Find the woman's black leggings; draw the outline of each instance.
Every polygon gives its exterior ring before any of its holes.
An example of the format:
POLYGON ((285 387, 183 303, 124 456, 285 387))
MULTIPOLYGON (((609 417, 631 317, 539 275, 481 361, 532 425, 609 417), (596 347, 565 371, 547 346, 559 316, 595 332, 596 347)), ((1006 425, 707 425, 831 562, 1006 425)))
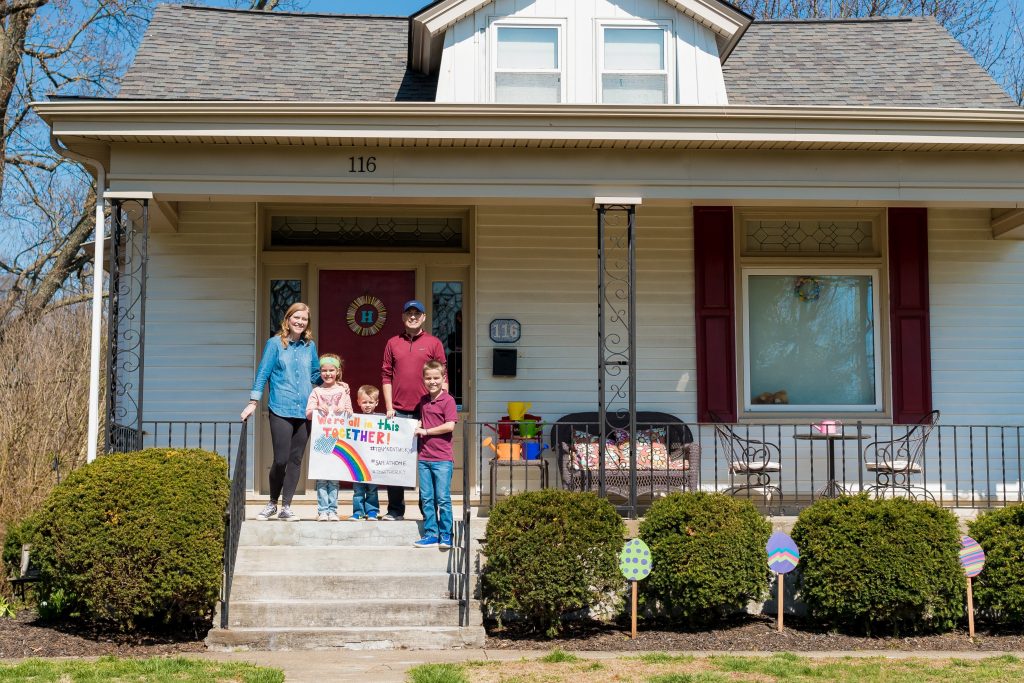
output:
POLYGON ((269 418, 274 458, 269 474, 270 500, 276 503, 283 492, 283 505, 290 506, 299 479, 304 453, 310 434, 310 422, 303 418, 281 417, 270 411, 269 418))

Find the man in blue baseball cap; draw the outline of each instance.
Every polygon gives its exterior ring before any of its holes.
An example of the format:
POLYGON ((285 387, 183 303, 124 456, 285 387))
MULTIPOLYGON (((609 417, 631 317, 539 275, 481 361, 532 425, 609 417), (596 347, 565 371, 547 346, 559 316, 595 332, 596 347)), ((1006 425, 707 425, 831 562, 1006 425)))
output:
MULTIPOLYGON (((423 367, 428 361, 435 360, 445 366, 444 391, 448 390, 446 357, 443 345, 440 340, 423 330, 426 319, 426 308, 422 302, 414 299, 406 302, 403 307, 402 318, 405 329, 402 333, 389 339, 384 350, 382 368, 382 389, 387 417, 415 417, 415 411, 421 399, 429 393, 423 381, 423 367)), ((405 517, 404 487, 388 486, 387 490, 388 496, 388 511, 380 520, 387 521, 398 521, 405 517)))

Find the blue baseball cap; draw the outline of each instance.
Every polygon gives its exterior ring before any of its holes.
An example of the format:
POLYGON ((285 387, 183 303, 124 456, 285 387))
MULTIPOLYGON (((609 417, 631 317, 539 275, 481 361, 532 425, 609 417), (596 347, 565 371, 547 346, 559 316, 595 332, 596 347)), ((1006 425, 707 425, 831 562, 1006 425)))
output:
POLYGON ((424 304, 418 300, 414 299, 406 302, 401 310, 404 312, 410 309, 415 309, 425 314, 426 310, 424 304))

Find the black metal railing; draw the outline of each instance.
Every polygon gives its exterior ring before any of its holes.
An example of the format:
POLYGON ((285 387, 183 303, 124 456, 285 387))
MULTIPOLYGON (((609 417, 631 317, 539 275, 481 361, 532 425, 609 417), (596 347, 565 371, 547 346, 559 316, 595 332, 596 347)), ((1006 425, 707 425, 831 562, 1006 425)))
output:
POLYGON ((229 629, 229 611, 231 590, 241 528, 244 519, 247 488, 247 432, 243 423, 239 433, 238 444, 234 467, 231 476, 230 496, 225 513, 225 536, 224 540, 223 577, 220 616, 220 629, 229 629))
POLYGON ((469 455, 470 451, 470 423, 466 422, 463 426, 463 436, 462 463, 463 477, 462 488, 463 498, 462 533, 459 539, 462 553, 460 572, 461 585, 457 592, 460 603, 460 626, 467 628, 470 624, 471 590, 471 571, 472 567, 471 546, 471 507, 470 503, 471 487, 471 477, 469 465, 472 461, 469 455))
MULTIPOLYGON (((904 495, 931 500, 943 506, 973 508, 1002 506, 1024 501, 1024 470, 1022 466, 1024 427, 1004 425, 933 425, 920 443, 921 425, 874 425, 850 422, 831 428, 845 438, 830 441, 819 437, 822 430, 807 424, 694 424, 695 439, 702 445, 701 489, 722 491, 736 486, 739 472, 734 449, 731 453, 720 436, 724 426, 741 441, 769 444, 778 450, 778 470, 768 473, 780 491, 785 510, 795 512, 823 494, 867 492, 879 495, 904 495), (830 460, 834 462, 834 476, 829 476, 830 460)), ((756 500, 763 495, 755 488, 734 493, 756 500)))
POLYGON ((192 448, 205 450, 217 453, 229 461, 232 454, 236 451, 241 434, 246 431, 246 425, 238 420, 230 421, 170 421, 142 421, 142 431, 135 436, 134 441, 138 448, 192 448))
POLYGON ((768 512, 795 513, 823 495, 864 492, 880 496, 902 495, 931 500, 946 507, 985 508, 1024 502, 1024 425, 875 425, 853 422, 818 428, 807 423, 710 424, 646 422, 638 416, 637 422, 642 441, 664 439, 664 450, 642 444, 633 456, 627 447, 616 452, 614 438, 598 458, 597 421, 548 424, 536 435, 521 436, 514 423, 482 422, 464 424, 464 447, 468 457, 476 456, 482 503, 494 503, 511 494, 550 486, 598 492, 603 489, 624 515, 640 515, 652 500, 667 493, 686 490, 722 491, 750 499, 768 512), (629 504, 633 495, 637 501, 635 509, 629 504))

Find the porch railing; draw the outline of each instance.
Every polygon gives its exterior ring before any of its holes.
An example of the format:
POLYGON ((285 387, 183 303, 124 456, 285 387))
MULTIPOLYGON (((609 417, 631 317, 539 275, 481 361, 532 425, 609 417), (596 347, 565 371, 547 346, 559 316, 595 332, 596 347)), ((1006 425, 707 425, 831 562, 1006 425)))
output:
MULTIPOLYGON (((494 423, 467 423, 464 447, 477 457, 481 503, 496 501, 513 493, 549 486, 604 492, 626 513, 632 493, 637 498, 639 514, 654 497, 690 488, 723 492, 741 481, 715 432, 719 424, 685 424, 695 446, 686 456, 691 469, 681 473, 678 463, 626 453, 625 473, 606 459, 588 466, 566 461, 579 456, 557 453, 562 443, 554 443, 551 424, 545 425, 542 436, 535 438, 544 448, 540 457, 545 463, 505 459, 525 455, 512 444, 523 445, 531 440, 494 434, 494 423), (497 452, 481 444, 490 435, 497 452), (628 479, 630 458, 640 458, 631 462, 636 476, 628 479)), ((919 460, 920 470, 908 474, 914 490, 946 507, 987 508, 1024 502, 1024 426, 1000 425, 940 425, 933 426, 919 460)), ((813 432, 810 424, 727 424, 740 439, 762 441, 778 452, 779 471, 770 473, 771 484, 781 490, 782 511, 794 514, 820 496, 828 483, 828 443, 796 438, 813 432)), ((916 425, 872 425, 849 422, 839 428, 852 435, 859 429, 860 438, 834 442, 835 485, 850 493, 868 490, 877 483, 875 474, 867 469, 865 450, 872 443, 898 440, 916 425)), ((644 425, 637 431, 660 427, 668 430, 666 450, 679 456, 671 432, 678 424, 644 425)), ((756 488, 736 492, 762 506, 766 500, 756 488)), ((776 509, 777 500, 774 496, 770 506, 776 509)))
POLYGON ((242 422, 242 428, 239 432, 237 451, 231 479, 230 495, 225 515, 225 528, 223 567, 223 579, 221 595, 220 629, 229 629, 229 617, 230 597, 242 523, 245 517, 245 508, 247 488, 247 433, 242 422))

